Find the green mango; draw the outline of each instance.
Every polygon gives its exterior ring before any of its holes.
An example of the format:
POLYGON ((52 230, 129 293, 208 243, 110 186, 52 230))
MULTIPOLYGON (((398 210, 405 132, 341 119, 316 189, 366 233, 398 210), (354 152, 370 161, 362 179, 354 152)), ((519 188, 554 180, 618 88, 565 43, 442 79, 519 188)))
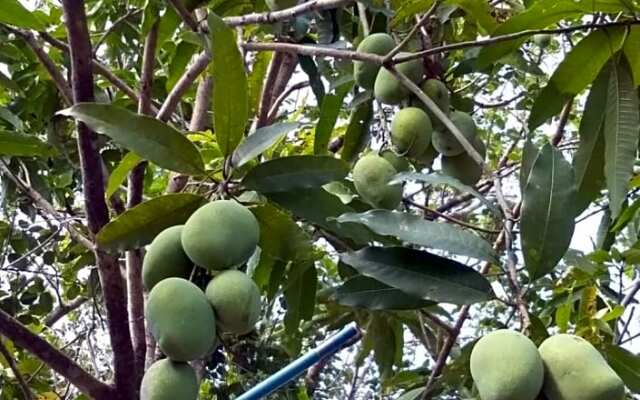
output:
POLYGON ((259 239, 259 225, 253 214, 245 207, 233 200, 218 200, 205 205, 192 214, 185 224, 182 232, 181 239, 184 251, 195 264, 213 270, 219 270, 226 269, 243 264, 252 256, 257 247, 259 239))
MULTIPOLYGON (((375 33, 364 38, 357 48, 357 52, 374 54, 384 56, 394 49, 395 43, 393 39, 389 34, 383 33, 375 33)), ((356 83, 361 87, 369 90, 373 89, 376 77, 380 69, 380 65, 359 61, 354 61, 354 78, 356 83)))
POLYGON ((549 400, 622 400, 625 395, 624 383, 596 348, 583 338, 574 335, 560 334, 548 338, 540 345, 539 349, 545 368, 544 392, 549 400))
POLYGON ((142 274, 142 278, 145 289, 149 291, 159 282, 164 279, 171 277, 175 277, 188 278, 193 268, 193 264, 182 249, 181 236, 183 225, 169 227, 157 235, 148 248, 143 261, 142 274))
MULTIPOLYGON (((464 153, 465 151, 462 145, 454 135, 445 127, 442 128, 435 131, 432 136, 432 143, 435 149, 444 156, 450 157, 459 155, 464 153)), ((451 112, 450 118, 451 122, 457 127, 467 140, 472 141, 477 137, 477 128, 473 119, 469 114, 458 111, 451 112)))
MULTIPOLYGON (((442 172, 445 174, 455 178, 467 185, 473 185, 477 183, 482 176, 482 167, 466 152, 456 156, 450 157, 443 156, 441 162, 442 172)), ((486 145, 477 137, 471 142, 483 158, 486 156, 486 145)))
POLYGON ((260 318, 261 308, 261 303, 260 292, 257 286, 252 279, 242 272, 237 270, 229 270, 221 273, 211 280, 206 289, 205 293, 208 299, 214 308, 217 321, 217 325, 221 331, 236 334, 245 334, 253 330, 254 326, 260 318))
POLYGON ((497 330, 483 337, 475 344, 470 357, 470 371, 480 395, 480 400, 535 400, 540 392, 543 385, 544 369, 542 360, 534 343, 527 337, 515 331, 507 330, 497 330))
POLYGON ((433 131, 430 119, 426 113, 419 108, 413 107, 404 108, 397 112, 392 121, 391 128, 391 141, 396 151, 401 154, 406 154, 410 157, 416 157, 424 153, 431 142, 433 131))
MULTIPOLYGON (((421 88, 428 97, 435 102, 438 107, 445 115, 449 115, 450 111, 450 96, 449 91, 442 81, 434 79, 429 79, 421 85, 421 88)), ((418 99, 414 101, 428 114, 434 127, 441 127, 443 126, 440 120, 424 103, 418 99)))
POLYGON ((145 311, 145 317, 151 332, 162 352, 173 361, 190 361, 198 359, 207 354, 214 345, 216 338, 216 327, 214 311, 203 291, 190 281, 180 278, 167 278, 156 284, 150 293, 145 311))
POLYGON ((395 152, 389 149, 386 149, 380 153, 380 156, 389 162, 394 168, 398 172, 404 172, 409 171, 410 167, 410 163, 405 157, 397 155, 395 152))
MULTIPOLYGON (((376 99, 385 104, 397 105, 409 97, 410 91, 385 68, 380 68, 374 84, 374 94, 376 99)), ((415 59, 395 65, 397 70, 407 76, 412 82, 417 83, 422 79, 423 73, 423 65, 421 60, 415 59)), ((410 53, 400 53, 400 55, 406 55, 410 53)))
POLYGON ((189 364, 180 362, 174 362, 168 359, 164 359, 154 362, 145 373, 140 388, 140 400, 197 400, 199 393, 199 383, 195 372, 189 364))
POLYGON ((427 168, 431 167, 436 158, 440 155, 439 154, 432 145, 433 144, 429 143, 425 151, 420 155, 411 159, 418 168, 427 168))
POLYGON ((374 153, 362 157, 355 165, 352 174, 354 183, 356 190, 362 199, 374 207, 385 209, 395 209, 400 203, 403 191, 401 185, 388 185, 389 182, 397 173, 394 167, 386 160, 382 157, 374 153))

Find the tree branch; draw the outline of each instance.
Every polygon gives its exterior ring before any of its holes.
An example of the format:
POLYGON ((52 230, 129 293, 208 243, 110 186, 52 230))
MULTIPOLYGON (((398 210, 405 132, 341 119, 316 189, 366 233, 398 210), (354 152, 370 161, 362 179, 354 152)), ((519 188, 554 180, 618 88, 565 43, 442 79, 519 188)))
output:
POLYGON ((95 378, 67 356, 54 347, 39 336, 28 329, 4 311, 0 309, 0 333, 14 342, 17 346, 21 347, 35 355, 48 365, 54 370, 67 379, 82 392, 95 399, 106 400, 114 397, 114 391, 111 387, 95 378))
POLYGON ((57 308, 53 310, 45 317, 44 322, 45 326, 51 327, 61 319, 69 313, 75 310, 80 307, 88 301, 88 297, 78 297, 66 305, 62 303, 57 308))
POLYGON ((310 12, 316 12, 329 9, 334 9, 342 7, 354 2, 354 0, 312 0, 290 8, 278 11, 262 13, 255 13, 239 16, 225 17, 224 22, 231 27, 253 24, 271 24, 310 12))
POLYGON ((268 116, 272 105, 273 93, 279 71, 283 63, 286 54, 282 52, 275 52, 269 65, 260 100, 256 128, 260 128, 268 125, 268 116))
MULTIPOLYGON (((135 392, 135 381, 133 373, 135 364, 129 326, 124 284, 120 271, 118 258, 96 249, 96 258, 107 315, 108 328, 114 355, 114 371, 116 390, 119 396, 124 399, 132 398, 135 392)), ((67 28, 72 68, 72 85, 75 103, 94 101, 91 45, 86 16, 84 0, 62 0, 65 22, 67 28)), ((90 231, 95 234, 109 221, 108 209, 105 201, 104 180, 101 157, 95 143, 95 133, 82 123, 77 122, 78 144, 83 181, 84 202, 90 231)))
POLYGON ((5 359, 17 380, 20 387, 22 391, 25 400, 33 400, 35 397, 24 378, 19 369, 14 359, 2 341, 0 339, 0 353, 5 359))
POLYGON ((384 56, 384 64, 389 63, 393 58, 396 55, 406 46, 416 33, 428 20, 434 14, 438 7, 440 2, 439 0, 435 0, 429 9, 418 21, 411 30, 401 42, 393 49, 389 53, 384 56))

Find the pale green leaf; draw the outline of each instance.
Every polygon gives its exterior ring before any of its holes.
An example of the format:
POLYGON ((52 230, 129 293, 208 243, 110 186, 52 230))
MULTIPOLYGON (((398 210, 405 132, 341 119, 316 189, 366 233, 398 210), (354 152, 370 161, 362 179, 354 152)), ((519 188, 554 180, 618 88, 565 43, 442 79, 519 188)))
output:
POLYGON ((22 28, 38 30, 44 30, 45 26, 37 17, 23 6, 19 0, 2 0, 2 6, 0 6, 0 23, 11 25, 22 28))
POLYGON ((232 157, 232 164, 236 167, 240 167, 256 157, 276 143, 280 139, 288 133, 300 126, 299 123, 289 122, 287 123, 280 123, 257 129, 255 132, 245 138, 244 140, 235 150, 232 157))
POLYGON ((33 136, 30 136, 5 132, 0 131, 0 155, 26 157, 36 156, 45 157, 53 155, 56 153, 54 148, 33 136))
POLYGON ((118 189, 123 183, 126 179, 130 171, 138 165, 142 160, 142 158, 133 152, 128 152, 122 159, 116 168, 112 172, 109 177, 107 187, 105 193, 106 198, 110 198, 118 189))

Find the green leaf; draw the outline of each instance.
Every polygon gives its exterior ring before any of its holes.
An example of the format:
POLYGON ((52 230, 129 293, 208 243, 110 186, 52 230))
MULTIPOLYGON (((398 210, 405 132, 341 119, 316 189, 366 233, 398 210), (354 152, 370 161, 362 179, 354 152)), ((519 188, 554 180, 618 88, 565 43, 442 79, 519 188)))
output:
POLYGON ((248 172, 243 181, 244 187, 263 193, 283 192, 292 190, 319 187, 327 183, 345 178, 349 171, 348 165, 343 161, 329 156, 290 156, 271 160, 256 166, 248 172))
POLYGON ((303 55, 298 55, 299 64, 302 69, 307 75, 309 78, 310 86, 316 98, 317 104, 322 104, 325 94, 325 90, 323 82, 320 73, 316 64, 313 58, 309 56, 303 55))
POLYGON ((163 168, 182 173, 195 175, 203 173, 204 169, 202 158, 197 148, 183 135, 172 127, 152 117, 136 114, 126 109, 107 104, 89 103, 80 103, 57 113, 59 114, 72 117, 88 125, 92 130, 109 136, 120 145, 163 168))
POLYGON ((635 86, 640 86, 640 26, 635 25, 631 27, 623 48, 624 53, 629 63, 633 74, 635 86))
POLYGON ((10 233, 11 231, 11 227, 9 223, 5 221, 1 220, 0 221, 0 245, 4 245, 6 243, 4 243, 7 237, 10 233))
POLYGON ((577 44, 567 55, 558 67, 551 78, 556 87, 561 93, 575 95, 580 93, 590 84, 594 81, 603 67, 610 58, 621 48, 624 41, 626 31, 626 27, 617 27, 615 28, 598 30, 591 33, 577 44))
POLYGON ((407 310, 424 308, 435 304, 435 303, 412 296, 400 290, 387 285, 367 276, 358 275, 348 280, 335 291, 336 300, 340 305, 357 308, 362 308, 370 310, 407 310))
POLYGON ((291 212, 297 217, 319 226, 343 238, 349 239, 360 245, 364 245, 375 240, 381 240, 376 235, 360 224, 346 223, 339 223, 334 219, 343 214, 355 212, 353 208, 342 203, 338 197, 333 195, 321 188, 315 188, 313 189, 302 189, 289 192, 269 193, 267 195, 270 199, 291 212))
POLYGON ((360 104, 355 108, 352 111, 349 118, 349 122, 344 137, 344 141, 341 153, 341 158, 349 163, 354 160, 359 152, 366 146, 370 139, 369 127, 373 117, 373 102, 370 100, 360 104))
POLYGON ((538 127, 546 122, 554 116, 559 114, 566 102, 572 97, 571 95, 563 94, 558 90, 553 82, 549 82, 538 94, 535 100, 529 116, 528 125, 529 130, 533 131, 538 127))
POLYGON ((627 193, 628 185, 632 174, 638 146, 638 137, 640 122, 638 94, 635 88, 629 66, 625 58, 621 57, 611 70, 608 91, 604 125, 605 149, 605 175, 609 194, 612 217, 616 218, 620 212, 627 193))
POLYGON ((362 274, 373 278, 383 283, 402 290, 407 293, 427 300, 457 304, 470 304, 490 300, 494 297, 489 281, 476 271, 458 262, 426 252, 413 249, 398 247, 368 247, 358 251, 341 254, 341 261, 357 270, 362 274))
POLYGON ((575 226, 573 210, 568 208, 575 204, 576 197, 574 176, 572 167, 563 157, 561 151, 554 148, 550 143, 543 147, 532 168, 529 180, 523 195, 521 226, 522 244, 526 266, 532 280, 537 279, 552 271, 568 249, 575 226))
POLYGON ((423 217, 410 213, 382 210, 374 210, 359 214, 344 214, 337 219, 338 223, 351 222, 363 224, 377 234, 396 237, 400 240, 412 244, 446 251, 452 254, 471 257, 491 262, 498 263, 498 258, 490 243, 475 234, 461 229, 450 224, 427 221, 423 217))
POLYGON ((473 0, 448 0, 445 4, 455 5, 459 7, 482 27, 486 33, 490 33, 495 30, 498 24, 492 14, 492 10, 488 2, 473 0))
POLYGON ((640 393, 640 356, 632 353, 624 348, 617 346, 608 346, 606 350, 606 354, 609 364, 616 372, 624 382, 625 386, 630 389, 633 393, 640 393))
POLYGON ((401 324, 395 319, 383 314, 378 313, 372 315, 363 340, 363 347, 374 350, 374 358, 383 380, 392 376, 394 364, 400 364, 402 360, 403 338, 403 332, 401 324))
POLYGON ((416 400, 420 399, 425 389, 421 387, 416 389, 410 390, 404 393, 403 394, 402 396, 397 399, 399 400, 416 400))
POLYGON ((46 157, 51 156, 56 154, 55 149, 46 143, 33 136, 14 134, 0 131, 0 155, 23 157, 30 157, 35 156, 46 157))
POLYGON ((304 230, 301 229, 291 217, 269 203, 261 206, 250 208, 260 224, 260 241, 259 245, 263 254, 267 254, 274 259, 284 261, 295 261, 308 260, 313 257, 313 247, 311 243, 311 239, 304 230))
POLYGON ((629 206, 624 208, 618 217, 613 225, 610 229, 611 232, 615 233, 619 232, 627 226, 635 216, 640 208, 640 199, 635 201, 629 206))
POLYGON ((311 320, 314 314, 316 293, 318 281, 316 269, 313 263, 292 264, 288 272, 287 281, 287 286, 284 290, 284 296, 287 306, 284 322, 286 331, 290 333, 297 331, 300 321, 305 320, 311 320))
POLYGON ((3 0, 0 9, 0 23, 11 25, 22 28, 38 30, 44 30, 45 26, 35 15, 22 6, 19 0, 3 0))
POLYGON ((262 92, 263 85, 268 68, 272 58, 272 52, 259 52, 257 54, 250 73, 247 78, 248 90, 249 114, 249 118, 251 118, 257 114, 259 108, 259 104, 262 92))
POLYGON ((314 145, 314 154, 318 155, 327 153, 330 139, 342 105, 345 97, 352 86, 350 83, 339 87, 335 94, 329 94, 324 97, 320 110, 320 117, 315 130, 314 145))
POLYGON ((519 180, 521 193, 523 193, 529 179, 532 167, 539 153, 539 149, 535 146, 530 138, 528 138, 525 143, 523 148, 522 161, 522 167, 521 167, 519 180))
POLYGON ((450 186, 462 192, 468 193, 474 196, 496 215, 500 217, 501 213, 495 204, 486 199, 483 195, 470 186, 464 184, 455 178, 445 175, 437 173, 429 174, 406 172, 396 175, 390 182, 390 184, 398 183, 406 181, 415 181, 434 185, 438 185, 442 184, 450 186))
POLYGON ((106 198, 110 198, 118 189, 123 183, 127 177, 130 171, 138 165, 142 160, 142 158, 133 152, 128 152, 122 159, 116 168, 112 172, 109 177, 105 195, 106 198))
POLYGON ((433 4, 433 0, 404 0, 398 3, 401 5, 397 9, 395 14, 391 20, 390 25, 392 28, 405 21, 409 18, 413 18, 414 16, 427 11, 433 4))
MULTIPOLYGON (((516 14, 500 26, 493 32, 492 36, 498 36, 533 29, 542 29, 568 18, 578 18, 583 15, 597 12, 614 13, 625 11, 625 7, 617 0, 539 0, 523 12, 516 14)), ((509 53, 519 48, 527 39, 521 38, 498 43, 482 48, 478 60, 478 68, 482 69, 487 67, 509 53)))
POLYGON ((232 163, 235 167, 239 167, 245 164, 269 148, 285 135, 300 126, 298 123, 290 122, 286 123, 280 123, 257 129, 254 133, 246 137, 244 140, 235 150, 232 157, 232 163))
POLYGON ((579 129, 580 143, 573 161, 576 180, 577 194, 576 215, 585 210, 588 206, 599 194, 605 183, 604 174, 604 151, 605 147, 603 130, 604 116, 603 111, 606 107, 610 67, 605 67, 595 81, 588 96, 579 129))
POLYGON ((233 29, 229 28, 220 17, 210 12, 208 20, 213 57, 212 68, 212 74, 214 81, 213 100, 214 126, 218 144, 221 151, 225 156, 230 155, 243 138, 248 116, 248 85, 243 58, 237 46, 236 36, 233 29))
POLYGON ((100 248, 110 251, 121 251, 139 248, 148 244, 162 231, 171 226, 183 224, 193 212, 206 203, 206 199, 198 195, 185 193, 167 194, 142 203, 127 210, 102 228, 96 237, 97 243, 100 248))

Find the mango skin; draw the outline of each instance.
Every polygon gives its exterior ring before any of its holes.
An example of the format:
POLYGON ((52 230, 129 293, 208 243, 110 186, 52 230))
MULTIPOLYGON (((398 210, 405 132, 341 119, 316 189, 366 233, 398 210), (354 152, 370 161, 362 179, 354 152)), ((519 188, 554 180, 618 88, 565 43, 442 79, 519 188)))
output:
MULTIPOLYGON (((437 151, 445 156, 450 157, 456 156, 464 153, 465 151, 462 145, 450 131, 445 126, 440 129, 433 132, 432 139, 432 144, 437 151)), ((469 141, 473 141, 477 135, 477 128, 471 116, 466 113, 458 111, 453 111, 450 116, 451 121, 469 141)))
POLYGON ((143 261, 142 273, 143 285, 148 292, 159 282, 164 279, 171 277, 175 277, 188 278, 193 268, 193 264, 182 248, 181 237, 183 226, 177 225, 166 229, 156 236, 148 248, 143 261))
POLYGON ((390 163, 398 173, 405 172, 410 170, 410 163, 405 157, 397 155, 395 152, 389 149, 386 149, 380 153, 380 156, 390 163))
POLYGON ((202 290, 192 283, 182 278, 168 278, 156 284, 150 293, 145 311, 145 317, 152 333, 163 353, 173 361, 191 361, 203 357, 214 345, 216 338, 216 327, 214 311, 202 290))
POLYGON ((218 327, 225 332, 237 334, 245 334, 253 330, 254 326, 259 320, 261 312, 261 301, 259 289, 252 279, 243 272, 236 270, 229 270, 223 272, 212 279, 207 286, 205 293, 207 298, 214 308, 218 327))
POLYGON ((374 153, 363 156, 355 165, 352 174, 355 187, 359 195, 368 203, 373 207, 392 210, 398 206, 402 198, 402 194, 403 190, 401 185, 388 185, 388 182, 395 176, 397 172, 393 166, 382 157, 374 153))
POLYGON ((534 343, 527 337, 515 331, 507 330, 498 330, 484 336, 475 345, 470 356, 470 366, 471 374, 480 394, 480 400, 535 400, 543 387, 544 369, 542 359, 534 343))
POLYGON ((220 200, 209 203, 197 210, 187 221, 183 229, 181 239, 184 251, 195 264, 213 270, 224 270, 245 263, 255 251, 259 240, 259 225, 255 217, 247 208, 232 200, 220 200))
POLYGON ((540 345, 539 350, 545 366, 545 373, 544 392, 549 400, 622 400, 625 395, 624 383, 610 366, 597 349, 592 346, 589 342, 577 336, 566 334, 558 334, 547 339, 540 345))
POLYGON ((396 151, 400 154, 405 154, 411 157, 417 157, 425 152, 432 139, 433 130, 430 118, 422 109, 414 107, 406 107, 397 112, 392 121, 391 128, 391 141, 396 151))
POLYGON ((298 4, 298 0, 265 0, 265 4, 266 3, 268 8, 272 11, 277 11, 296 6, 298 4))
MULTIPOLYGON (((452 157, 443 156, 441 162, 442 172, 445 174, 455 178, 467 185, 473 185, 477 183, 482 176, 482 169, 468 153, 464 152, 465 153, 452 157)), ((480 154, 484 158, 486 154, 486 147, 479 137, 475 137, 472 143, 474 147, 480 154)))
POLYGON ((186 400, 197 400, 199 393, 199 383, 195 371, 188 363, 174 362, 168 359, 162 359, 151 365, 144 375, 140 389, 140 400, 173 400, 177 399, 186 400))
MULTIPOLYGON (((421 88, 428 97, 435 102, 438 107, 445 115, 449 115, 450 109, 450 95, 448 89, 440 80, 433 79, 429 79, 422 84, 421 88)), ((422 109, 427 113, 433 125, 438 127, 442 126, 440 119, 436 117, 434 113, 423 103, 419 100, 415 100, 420 104, 422 109)))
POLYGON ((433 144, 429 143, 426 149, 422 154, 418 156, 413 158, 414 164, 421 168, 430 168, 435 160, 439 155, 439 154, 432 145, 433 144))
MULTIPOLYGON (((385 68, 381 68, 378 73, 374 85, 374 95, 376 99, 385 104, 393 105, 397 105, 409 97, 410 91, 385 68)), ((422 78, 423 72, 423 66, 421 60, 411 60, 396 65, 397 70, 404 74, 415 83, 419 82, 422 78)), ((398 53, 401 55, 406 55, 409 53, 398 53)))
MULTIPOLYGON (((375 33, 364 38, 357 48, 357 52, 375 54, 383 56, 389 53, 395 47, 395 43, 393 39, 389 34, 383 33, 375 33)), ((354 61, 354 77, 355 81, 360 87, 370 90, 374 88, 376 77, 380 69, 379 65, 374 64, 361 61, 354 61)))

